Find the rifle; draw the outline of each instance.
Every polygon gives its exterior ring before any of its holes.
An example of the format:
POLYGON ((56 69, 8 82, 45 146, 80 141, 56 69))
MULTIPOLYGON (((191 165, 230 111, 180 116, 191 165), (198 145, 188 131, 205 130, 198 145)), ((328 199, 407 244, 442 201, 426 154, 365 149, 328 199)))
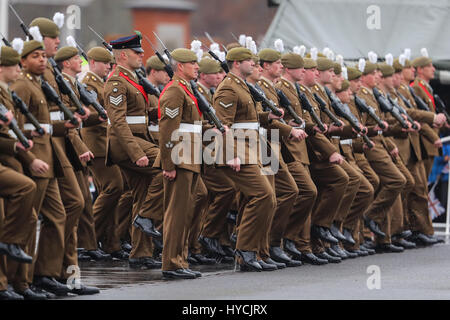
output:
MULTIPOLYGON (((206 48, 208 52, 213 58, 219 62, 223 70, 227 73, 229 72, 229 69, 227 64, 226 61, 221 61, 217 55, 208 47, 207 47, 202 44, 202 46, 206 48)), ((210 33, 205 32, 205 34, 211 43, 215 43, 209 34, 210 33)))
POLYGON ((315 93, 313 93, 315 99, 319 104, 321 111, 325 113, 332 121, 335 126, 337 127, 341 127, 342 125, 342 124, 332 112, 328 109, 325 101, 319 96, 315 93))
POLYGON ((80 94, 80 99, 85 106, 91 105, 98 113, 101 118, 105 120, 108 119, 107 115, 104 108, 99 103, 96 98, 97 98, 94 92, 87 90, 86 86, 82 84, 77 80, 76 83, 78 90, 80 94))
POLYGON ((171 55, 169 51, 165 45, 159 37, 154 31, 153 33, 162 46, 163 47, 163 51, 166 55, 168 58, 170 62, 172 59, 171 55))
POLYGON ((276 89, 277 94, 280 102, 280 105, 284 107, 289 113, 293 119, 293 121, 303 128, 305 127, 305 122, 300 118, 292 107, 291 103, 288 98, 281 89, 276 89))
POLYGON ((436 94, 434 94, 434 98, 436 107, 436 111, 439 113, 443 113, 446 117, 447 121, 450 125, 450 116, 447 111, 446 107, 442 99, 436 94))
POLYGON ((296 90, 303 109, 307 110, 310 114, 314 121, 317 125, 319 128, 321 132, 326 132, 325 127, 318 115, 315 112, 313 107, 304 93, 302 92, 301 91, 299 86, 298 83, 295 83, 296 90))
POLYGON ((158 99, 160 95, 160 93, 159 89, 152 84, 146 77, 144 77, 140 71, 141 70, 136 70, 135 72, 138 78, 139 84, 143 87, 145 92, 148 94, 156 96, 158 99))
POLYGON ((348 106, 349 105, 343 104, 337 97, 331 96, 331 101, 332 101, 331 105, 333 109, 336 113, 339 116, 346 119, 357 133, 360 134, 364 141, 370 150, 374 146, 372 142, 367 136, 366 134, 362 133, 360 122, 358 120, 352 113, 348 106))
POLYGON ((111 45, 106 42, 103 37, 98 34, 92 27, 88 25, 88 28, 102 41, 102 45, 109 51, 112 52, 112 50, 113 50, 111 45))
POLYGON ((32 113, 31 113, 26 105, 20 97, 13 91, 11 91, 11 96, 16 108, 27 118, 30 123, 32 123, 35 128, 37 133, 41 136, 45 134, 45 132, 43 128, 42 128, 37 120, 32 113))
POLYGON ((386 127, 384 123, 377 115, 372 107, 367 105, 364 99, 361 98, 354 94, 354 98, 355 104, 361 112, 364 112, 368 114, 371 118, 375 120, 378 125, 382 130, 386 129, 386 127))
POLYGON ((222 123, 217 117, 213 108, 212 107, 203 95, 198 91, 198 87, 196 82, 194 80, 190 80, 190 84, 195 97, 197 98, 197 100, 200 111, 205 114, 205 115, 215 126, 221 133, 225 133, 225 129, 222 123))
POLYGON ((398 110, 402 115, 406 116, 407 120, 411 123, 412 127, 414 130, 418 130, 418 126, 417 125, 411 117, 406 111, 406 110, 401 107, 397 102, 395 99, 394 100, 390 94, 387 94, 388 99, 393 106, 398 109, 398 110))
POLYGON ((167 64, 165 60, 152 43, 146 35, 143 35, 143 36, 150 45, 158 58, 164 65, 164 69, 171 79, 173 78, 174 72, 172 68, 169 64, 167 64))
POLYGON ((420 110, 429 111, 430 111, 429 107, 428 106, 423 100, 422 98, 418 96, 410 86, 408 86, 408 88, 411 94, 415 101, 417 106, 420 110))
POLYGON ((20 26, 23 31, 27 37, 31 40, 33 39, 33 38, 29 32, 28 28, 27 27, 24 22, 14 8, 11 4, 9 4, 9 8, 13 11, 14 15, 16 16, 20 23, 20 26))
POLYGON ((389 100, 385 98, 375 86, 373 89, 373 93, 380 107, 381 111, 385 112, 386 113, 388 112, 392 114, 396 120, 400 123, 403 128, 408 129, 409 127, 405 120, 400 114, 397 108, 395 108, 390 104, 389 100))
MULTIPOLYGON (((17 124, 17 122, 15 118, 13 118, 9 124, 8 127, 13 131, 17 138, 20 142, 26 149, 30 148, 30 145, 28 140, 24 134, 19 128, 17 124)), ((8 118, 6 117, 6 113, 9 111, 4 105, 0 103, 0 121, 1 119, 4 123, 8 122, 8 118)))
POLYGON ((396 90, 397 94, 402 100, 407 107, 408 109, 412 109, 413 107, 407 98, 403 95, 397 90, 397 92, 396 90))
POLYGON ((246 81, 245 82, 250 91, 250 93, 254 99, 258 102, 262 102, 263 106, 269 109, 270 109, 271 112, 277 116, 281 116, 282 115, 281 111, 277 108, 273 101, 269 100, 265 95, 262 89, 261 89, 255 85, 251 84, 246 81))
POLYGON ((3 43, 7 46, 10 47, 12 47, 11 43, 10 43, 2 33, 0 33, 0 35, 2 38, 3 43))
POLYGON ((79 126, 79 123, 77 119, 69 108, 63 103, 55 90, 51 87, 49 83, 42 78, 41 77, 42 83, 41 81, 41 86, 44 94, 45 94, 47 100, 56 104, 59 108, 64 114, 67 119, 69 119, 69 122, 75 126, 79 126))

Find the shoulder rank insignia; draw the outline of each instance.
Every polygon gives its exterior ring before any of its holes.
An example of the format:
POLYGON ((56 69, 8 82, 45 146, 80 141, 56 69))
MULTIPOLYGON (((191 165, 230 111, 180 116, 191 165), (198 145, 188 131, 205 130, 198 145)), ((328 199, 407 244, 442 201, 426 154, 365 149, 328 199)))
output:
POLYGON ((226 109, 231 106, 232 106, 232 103, 226 104, 221 101, 218 103, 226 109))
POLYGON ((120 83, 116 82, 111 83, 115 86, 116 86, 120 83))
POLYGON ((165 109, 165 113, 169 118, 174 119, 177 115, 178 117, 179 111, 179 107, 172 109, 166 107, 165 109))
POLYGON ((369 92, 364 88, 363 87, 362 91, 365 95, 366 94, 369 92))

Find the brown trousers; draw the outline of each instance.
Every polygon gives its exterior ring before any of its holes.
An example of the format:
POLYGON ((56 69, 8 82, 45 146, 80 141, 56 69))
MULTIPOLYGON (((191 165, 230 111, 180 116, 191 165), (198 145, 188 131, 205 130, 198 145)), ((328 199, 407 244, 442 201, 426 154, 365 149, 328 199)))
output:
MULTIPOLYGON (((131 190, 133 199, 132 214, 132 221, 138 214, 144 217, 154 219, 155 216, 160 217, 162 208, 162 196, 163 192, 162 173, 161 169, 150 167, 140 167, 128 160, 119 163, 119 167, 123 170, 127 183, 131 190)), ((131 228, 131 244, 133 248, 130 254, 130 258, 151 257, 153 253, 153 245, 151 237, 142 232, 140 229, 132 225, 131 228)))
POLYGON ((92 198, 89 187, 89 175, 87 169, 83 169, 83 170, 75 172, 79 185, 83 195, 84 202, 84 206, 83 211, 79 219, 79 222, 77 228, 77 239, 78 237, 77 247, 86 249, 87 250, 95 250, 98 248, 96 232, 95 223, 93 212, 93 207, 92 198))
POLYGON ((354 201, 359 189, 360 185, 360 175, 348 162, 344 160, 340 166, 346 173, 348 175, 349 179, 346 190, 343 197, 338 210, 334 218, 338 228, 342 225, 345 219, 350 212, 350 209, 354 201))
POLYGON ((176 168, 176 179, 172 181, 163 178, 164 192, 164 203, 163 244, 164 248, 162 254, 162 270, 166 271, 189 267, 187 260, 188 252, 188 240, 190 224, 194 216, 195 196, 198 188, 199 174, 180 168, 176 168))
POLYGON ((122 179, 124 183, 124 191, 120 198, 117 206, 118 208, 118 215, 117 236, 122 240, 127 240, 127 241, 131 239, 131 231, 133 199, 132 192, 127 185, 125 176, 122 173, 122 179))
POLYGON ((80 217, 82 215, 85 204, 85 199, 79 183, 77 177, 81 172, 74 173, 76 172, 71 168, 63 168, 64 173, 64 177, 58 178, 57 179, 62 201, 66 212, 66 220, 64 232, 65 236, 64 243, 64 258, 62 267, 59 278, 62 279, 66 279, 72 274, 67 272, 67 268, 73 265, 77 266, 78 262, 77 247, 78 247, 77 234, 77 229, 80 217))
POLYGON ((239 205, 241 209, 238 218, 239 224, 237 228, 237 238, 236 249, 244 251, 248 251, 259 252, 260 247, 269 227, 267 224, 269 217, 273 215, 276 209, 276 197, 268 179, 261 172, 261 168, 257 165, 242 165, 238 173, 230 168, 223 168, 233 181, 236 188, 241 194, 241 199, 239 205))
POLYGON ((424 159, 423 160, 424 167, 427 181, 430 174, 431 173, 434 162, 434 156, 430 156, 424 159))
POLYGON ((390 227, 391 215, 391 207, 394 203, 397 197, 402 191, 406 183, 406 179, 394 163, 389 155, 376 161, 369 161, 371 166, 378 176, 380 180, 380 184, 379 189, 367 213, 367 216, 378 224, 380 228, 387 236, 383 238, 377 236, 377 243, 390 243, 391 241, 390 237, 391 233, 390 227))
POLYGON ((359 242, 360 224, 366 211, 367 211, 374 197, 374 189, 372 185, 369 181, 364 175, 362 170, 357 166, 356 162, 348 162, 355 170, 359 174, 360 184, 358 191, 350 209, 348 214, 343 222, 340 227, 342 232, 342 228, 348 229, 352 234, 352 236, 356 242, 355 245, 351 245, 345 244, 345 248, 350 250, 354 250, 359 248, 359 242))
POLYGON ((274 187, 277 203, 277 207, 274 213, 272 221, 267 225, 272 225, 267 231, 264 242, 264 249, 260 251, 260 254, 263 259, 269 257, 269 247, 280 247, 293 209, 294 204, 298 196, 299 190, 295 181, 289 170, 287 164, 281 163, 280 167, 274 178, 274 187))
POLYGON ((299 190, 298 195, 284 233, 284 238, 295 242, 298 250, 307 253, 313 252, 311 250, 310 241, 311 215, 317 196, 317 189, 311 178, 308 166, 298 161, 287 163, 289 171, 294 179, 299 190))
MULTIPOLYGON (((190 224, 188 240, 188 250, 193 253, 200 253, 202 249, 201 245, 198 241, 201 232, 201 228, 203 224, 205 218, 205 214, 208 208, 208 202, 207 204, 208 195, 208 191, 202 178, 198 179, 197 189, 195 197, 195 204, 194 209, 193 218, 190 224)), ((189 226, 189 220, 188 223, 189 226)))
POLYGON ((208 208, 205 217, 201 233, 204 237, 219 239, 226 229, 227 225, 226 215, 231 208, 234 200, 236 196, 236 192, 234 184, 231 178, 227 174, 228 171, 223 167, 205 166, 205 171, 202 178, 207 188, 208 194, 208 208))
POLYGON ((415 179, 415 184, 409 195, 406 208, 408 213, 407 227, 412 231, 418 231, 427 235, 432 235, 434 232, 431 219, 428 208, 428 177, 426 173, 423 161, 414 162, 410 161, 407 165, 407 167, 415 179))
POLYGON ((118 204, 123 192, 124 187, 120 169, 117 165, 109 166, 105 166, 105 157, 99 157, 92 160, 92 166, 90 167, 94 180, 97 189, 98 195, 93 205, 93 212, 95 227, 96 241, 102 243, 102 248, 105 252, 110 253, 120 250, 120 238, 117 229, 119 221, 120 206, 118 204))
MULTIPOLYGON (((6 255, 0 255, 0 291, 1 291, 7 290, 8 284, 7 271, 6 267, 7 267, 6 255)), ((0 229, 1 231, 3 225, 4 219, 4 202, 3 198, 0 198, 0 229)))

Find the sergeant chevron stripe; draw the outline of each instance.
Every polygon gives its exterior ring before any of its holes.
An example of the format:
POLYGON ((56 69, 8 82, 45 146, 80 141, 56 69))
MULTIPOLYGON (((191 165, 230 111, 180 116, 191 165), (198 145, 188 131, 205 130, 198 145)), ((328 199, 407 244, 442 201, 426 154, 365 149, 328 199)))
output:
POLYGON ((233 103, 225 104, 221 101, 218 103, 225 108, 225 109, 231 106, 232 104, 233 103))
POLYGON ((120 95, 117 97, 110 96, 109 99, 110 103, 116 106, 118 106, 121 102, 122 104, 123 99, 123 95, 120 95))
POLYGON ((165 110, 165 114, 172 119, 176 117, 179 113, 179 107, 175 108, 176 109, 171 109, 166 107, 165 110))

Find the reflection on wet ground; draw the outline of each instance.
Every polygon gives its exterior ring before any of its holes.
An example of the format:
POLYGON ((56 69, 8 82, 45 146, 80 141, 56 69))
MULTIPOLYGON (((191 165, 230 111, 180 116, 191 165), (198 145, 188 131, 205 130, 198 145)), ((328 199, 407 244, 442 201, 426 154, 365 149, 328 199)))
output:
MULTIPOLYGON (((130 268, 127 261, 92 261, 86 262, 84 261, 80 263, 82 283, 104 289, 131 286, 138 284, 146 284, 159 282, 163 281, 161 269, 138 269, 130 268)), ((222 264, 208 265, 199 265, 189 266, 193 270, 201 271, 203 277, 207 276, 211 276, 226 272, 232 272, 234 269, 234 264, 222 264)))

